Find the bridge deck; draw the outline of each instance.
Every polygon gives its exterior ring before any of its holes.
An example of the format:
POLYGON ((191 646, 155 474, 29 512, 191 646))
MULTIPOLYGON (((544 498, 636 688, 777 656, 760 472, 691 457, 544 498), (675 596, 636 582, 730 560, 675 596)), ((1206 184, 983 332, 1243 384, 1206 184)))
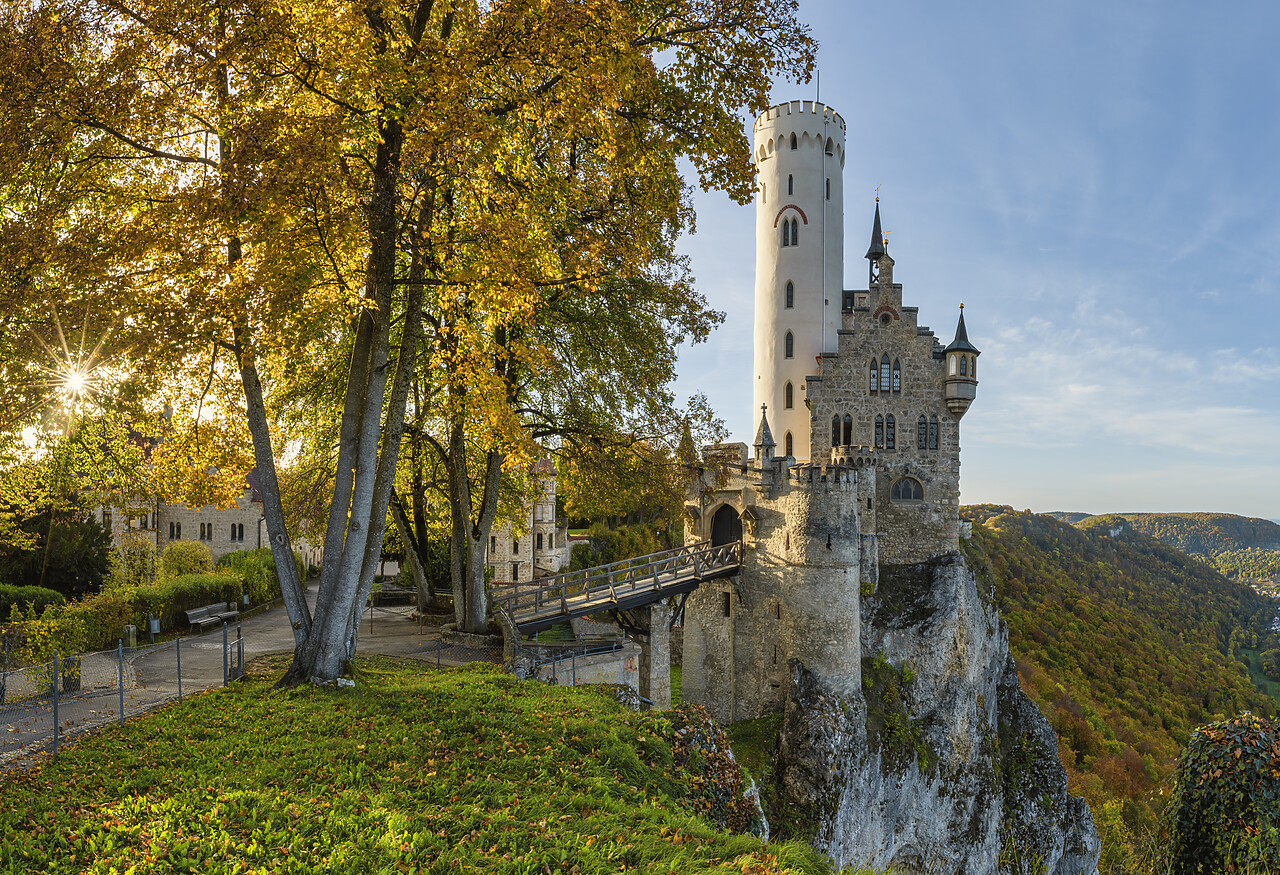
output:
POLYGON ((703 582, 737 574, 741 567, 742 545, 740 541, 714 546, 708 541, 582 570, 564 573, 537 581, 538 586, 495 600, 495 606, 504 608, 522 634, 529 634, 569 619, 609 609, 630 609, 691 591, 703 582))

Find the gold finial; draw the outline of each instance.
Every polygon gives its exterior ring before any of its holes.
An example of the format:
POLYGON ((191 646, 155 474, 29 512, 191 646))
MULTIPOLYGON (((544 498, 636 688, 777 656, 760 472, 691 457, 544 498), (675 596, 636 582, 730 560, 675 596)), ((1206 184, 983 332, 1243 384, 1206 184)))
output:
POLYGON ((959 310, 963 311, 964 307, 964 303, 962 299, 959 305, 959 310))
POLYGON ((878 205, 879 199, 879 192, 881 187, 882 186, 878 185, 875 190, 876 194, 875 201, 878 205))

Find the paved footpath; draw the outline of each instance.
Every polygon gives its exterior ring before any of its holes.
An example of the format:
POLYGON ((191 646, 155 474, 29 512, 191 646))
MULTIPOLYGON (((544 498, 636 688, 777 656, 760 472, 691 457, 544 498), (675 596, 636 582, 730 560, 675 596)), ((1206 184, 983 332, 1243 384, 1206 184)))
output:
MULTIPOLYGON (((219 686, 224 682, 223 628, 124 652, 124 713, 127 719, 179 696, 179 659, 181 664, 181 693, 185 695, 219 686)), ((414 658, 433 665, 450 666, 498 656, 441 645, 437 626, 421 626, 412 616, 413 606, 390 606, 364 610, 357 643, 357 654, 380 654, 414 658)), ((85 657, 80 692, 60 698, 58 720, 65 734, 120 720, 120 667, 114 651, 85 657)), ((11 761, 52 744, 54 720, 52 699, 44 698, 14 704, 11 690, 10 705, 0 706, 0 772, 11 761)), ((225 627, 228 643, 242 639, 245 663, 262 654, 290 654, 295 647, 292 629, 284 606, 277 606, 225 627)), ((308 604, 314 607, 316 587, 307 591, 308 604)))

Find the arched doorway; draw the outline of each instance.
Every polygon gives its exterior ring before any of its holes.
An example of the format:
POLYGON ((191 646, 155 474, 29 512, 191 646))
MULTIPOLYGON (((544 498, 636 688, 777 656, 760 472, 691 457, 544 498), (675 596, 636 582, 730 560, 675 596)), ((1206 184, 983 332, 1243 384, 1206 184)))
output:
POLYGON ((712 517, 711 532, 712 546, 718 546, 735 542, 742 539, 742 524, 738 513, 732 506, 727 504, 720 507, 712 517))

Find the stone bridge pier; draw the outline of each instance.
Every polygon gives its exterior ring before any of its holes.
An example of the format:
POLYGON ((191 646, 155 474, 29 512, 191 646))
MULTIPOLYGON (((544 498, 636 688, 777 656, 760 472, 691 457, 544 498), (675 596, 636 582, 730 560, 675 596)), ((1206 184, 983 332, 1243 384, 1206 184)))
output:
POLYGON ((670 630, 673 612, 670 606, 663 601, 625 611, 626 626, 641 647, 639 670, 639 696, 651 701, 650 709, 665 710, 671 708, 671 661, 670 630))

